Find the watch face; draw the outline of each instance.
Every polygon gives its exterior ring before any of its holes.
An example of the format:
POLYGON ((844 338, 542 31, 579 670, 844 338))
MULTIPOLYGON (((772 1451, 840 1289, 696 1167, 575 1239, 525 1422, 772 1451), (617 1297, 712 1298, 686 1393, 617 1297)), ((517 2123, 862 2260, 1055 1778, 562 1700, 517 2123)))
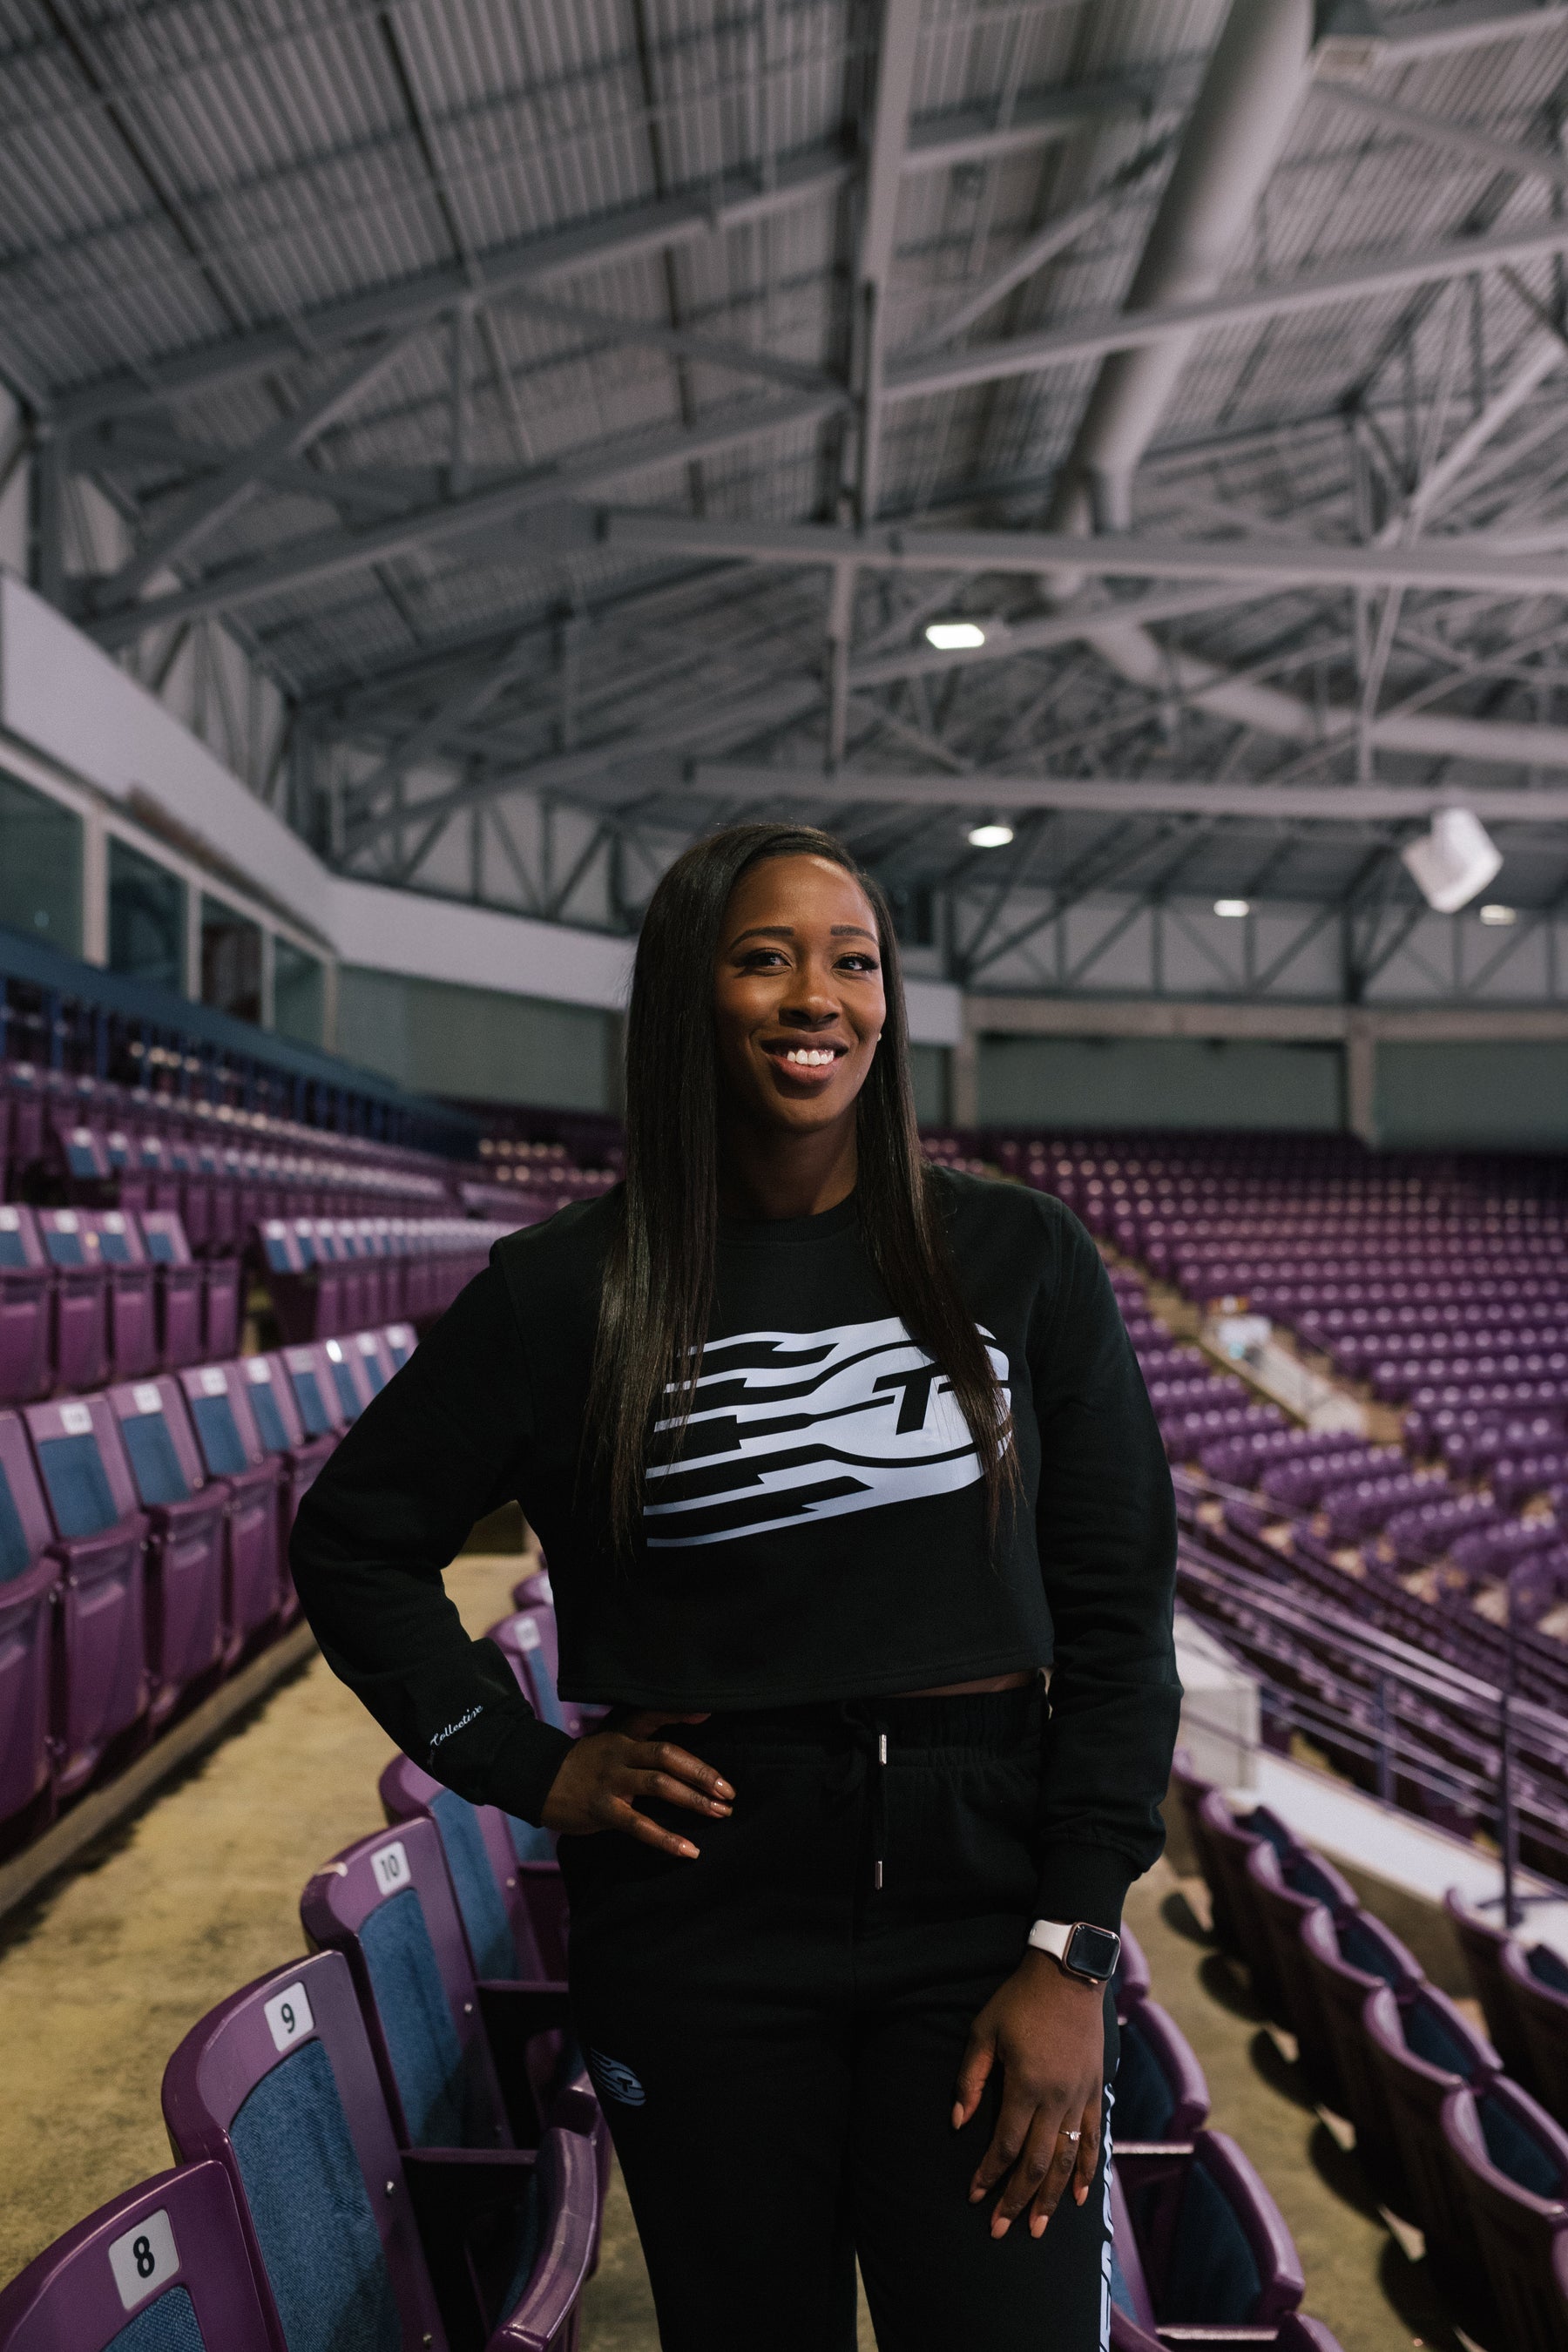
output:
POLYGON ((1117 1934, 1089 1925, 1079 1925, 1075 1929, 1064 1957, 1068 1966, 1100 1979, 1108 1979, 1114 1970, 1120 1953, 1120 1938, 1117 1934))

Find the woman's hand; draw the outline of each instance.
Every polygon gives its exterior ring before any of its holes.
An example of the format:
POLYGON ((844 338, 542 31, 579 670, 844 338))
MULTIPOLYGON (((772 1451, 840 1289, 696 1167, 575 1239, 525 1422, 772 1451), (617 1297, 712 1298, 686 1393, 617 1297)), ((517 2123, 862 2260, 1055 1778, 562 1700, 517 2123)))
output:
POLYGON ((993 2068, 1000 2063, 1004 2074, 1001 2105, 992 2140, 971 2184, 970 2201, 976 2204, 1010 2171, 992 2219, 991 2236, 1000 2238, 1027 2208, 1031 2236, 1039 2237, 1070 2180, 1076 2203, 1084 2203, 1099 2162, 1104 2060, 1103 1990, 1068 1978, 1049 1955, 1031 1949, 974 2021, 960 2071, 952 2123, 957 2129, 972 2119, 993 2068), (1075 2140, 1060 2137, 1068 2130, 1081 2135, 1075 2140))
POLYGON ((557 1832, 582 1835, 616 1829, 680 1858, 697 1858, 699 1848, 637 1809, 635 1800, 655 1797, 715 1818, 727 1818, 732 1810, 734 1791, 717 1771, 676 1744, 648 1737, 665 1724, 704 1722, 706 1714, 671 1714, 652 1710, 636 1714, 619 1729, 596 1731, 579 1738, 563 1761, 549 1790, 542 1817, 543 1826, 557 1832))

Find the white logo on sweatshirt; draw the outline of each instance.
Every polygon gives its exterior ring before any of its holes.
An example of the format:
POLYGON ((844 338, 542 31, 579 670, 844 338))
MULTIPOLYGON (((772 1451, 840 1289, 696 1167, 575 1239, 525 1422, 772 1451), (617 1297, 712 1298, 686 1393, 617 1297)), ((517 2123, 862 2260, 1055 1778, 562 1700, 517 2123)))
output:
MULTIPOLYGON (((757 1330, 710 1342, 679 1458, 650 1463, 644 1528, 650 1549, 709 1544, 963 1488, 982 1476, 973 1438, 948 1380, 896 1317, 807 1333, 757 1330)), ((982 1330, 1005 1404, 1008 1399, 1006 1357, 982 1330)), ((656 1439, 675 1427, 668 1418, 656 1424, 656 1439)))

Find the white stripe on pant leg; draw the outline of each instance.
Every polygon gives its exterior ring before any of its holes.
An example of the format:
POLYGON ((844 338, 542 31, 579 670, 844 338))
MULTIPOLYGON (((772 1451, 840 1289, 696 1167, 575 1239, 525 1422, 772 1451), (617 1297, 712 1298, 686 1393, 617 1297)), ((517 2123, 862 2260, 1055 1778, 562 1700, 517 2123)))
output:
POLYGON ((1114 2231, 1111 2192, 1112 2142, 1110 2111, 1114 2104, 1114 2094, 1110 2086, 1106 2085, 1102 2137, 1103 2233, 1100 2261, 1101 2273, 1100 2328, 1098 2352, 1109 2352, 1110 2342, 1114 2231))

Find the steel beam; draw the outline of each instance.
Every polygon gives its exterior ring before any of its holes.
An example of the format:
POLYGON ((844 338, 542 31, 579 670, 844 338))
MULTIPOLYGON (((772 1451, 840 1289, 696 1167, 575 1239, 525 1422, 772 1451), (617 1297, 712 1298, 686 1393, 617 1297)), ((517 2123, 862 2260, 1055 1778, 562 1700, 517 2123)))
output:
POLYGON ((1372 823, 1420 823, 1440 809, 1460 803, 1472 809, 1488 825, 1510 823, 1559 824, 1568 818, 1568 787, 1509 788, 1373 784, 1253 783, 1121 778, 1067 779, 1013 776, 980 771, 965 776, 847 770, 830 776, 826 770, 698 760, 689 767, 689 789, 705 796, 721 795, 745 801, 810 798, 1006 810, 1050 810, 1244 818, 1270 822, 1310 819, 1355 826, 1372 823))
POLYGON ((1458 5, 1436 6, 1381 24, 1365 55, 1372 65, 1398 67, 1415 58, 1453 54, 1504 40, 1528 38, 1562 30, 1568 20, 1568 10, 1557 0, 1536 0, 1536 5, 1520 5, 1520 0, 1458 0, 1458 5))
POLYGON ((694 430, 669 430, 599 445, 548 468, 502 486, 441 501, 353 532, 335 529, 303 539, 264 557, 232 564, 191 584, 87 625, 90 635, 106 648, 117 648, 170 620, 229 612, 360 570, 417 547, 516 520, 531 509, 556 505, 643 471, 722 452, 775 430, 794 430, 843 410, 847 395, 835 391, 784 404, 747 407, 694 430))
MULTIPOLYGON (((872 569, 1034 574, 1057 567, 1107 578, 1158 578, 1256 583, 1260 593, 1356 587, 1437 591, 1479 590, 1503 596, 1568 595, 1568 554, 1528 559, 1473 534, 1406 546, 1363 547, 1292 539, 1195 541, 1129 531, 1084 540, 1067 532, 916 530, 886 526, 865 530, 847 541, 846 534, 826 525, 705 521, 616 509, 603 517, 601 535, 612 549, 676 551, 787 566, 833 563, 852 548, 857 562, 872 569)), ((1101 627, 1115 627, 1119 617, 1113 609, 1100 615, 1101 627)))
POLYGON ((1312 91, 1329 103, 1417 141, 1523 177, 1539 177, 1558 187, 1568 185, 1568 159, 1545 150, 1524 147, 1514 142, 1394 103, 1359 86, 1321 74, 1311 83, 1312 91))
POLYGON ((1456 239, 1417 250, 1331 267, 1232 294, 1132 310, 1100 313, 1034 334, 984 343, 959 353, 889 362, 883 396, 891 403, 1079 364, 1087 359, 1163 342, 1173 338, 1226 331, 1568 251, 1568 219, 1535 223, 1497 235, 1456 239))

